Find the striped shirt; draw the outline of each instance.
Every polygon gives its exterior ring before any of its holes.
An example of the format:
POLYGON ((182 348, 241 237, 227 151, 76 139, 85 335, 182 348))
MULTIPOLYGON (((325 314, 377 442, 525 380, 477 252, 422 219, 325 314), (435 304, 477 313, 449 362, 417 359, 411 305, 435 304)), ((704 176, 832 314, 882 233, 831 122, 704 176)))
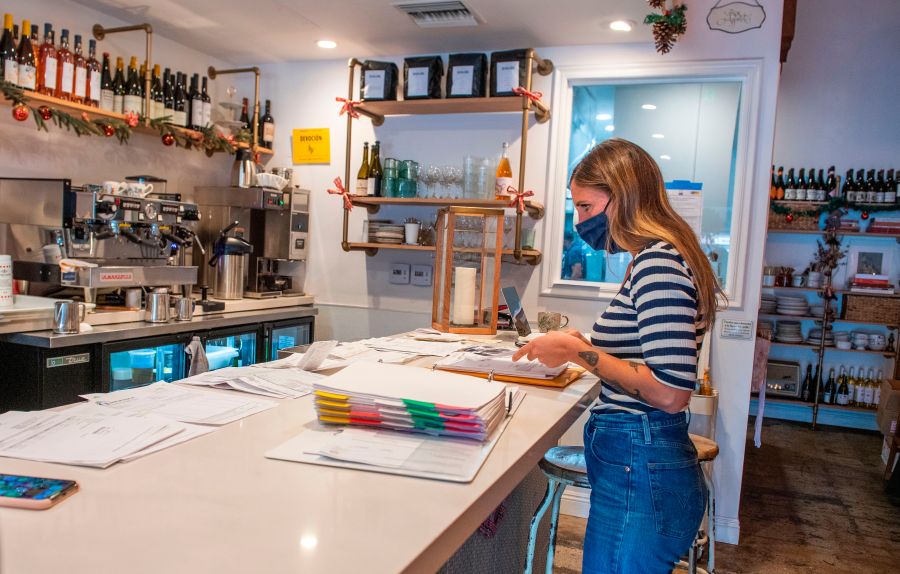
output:
MULTIPOLYGON (((691 390, 695 388, 697 353, 704 331, 697 324, 697 295, 690 270, 682 257, 672 245, 658 240, 644 248, 634 258, 631 270, 619 291, 594 325, 590 342, 602 351, 620 359, 646 365, 659 383, 678 389, 691 390)), ((620 392, 602 380, 602 393, 592 410, 596 412, 627 412, 634 413, 651 412, 657 409, 620 392)))

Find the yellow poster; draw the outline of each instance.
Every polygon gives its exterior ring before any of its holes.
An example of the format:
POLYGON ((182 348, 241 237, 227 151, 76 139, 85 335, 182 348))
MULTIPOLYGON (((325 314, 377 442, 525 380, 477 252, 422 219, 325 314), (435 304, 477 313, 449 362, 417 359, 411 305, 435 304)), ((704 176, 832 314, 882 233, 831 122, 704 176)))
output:
POLYGON ((316 128, 314 129, 294 129, 292 132, 292 156, 294 164, 330 164, 330 128, 316 128))

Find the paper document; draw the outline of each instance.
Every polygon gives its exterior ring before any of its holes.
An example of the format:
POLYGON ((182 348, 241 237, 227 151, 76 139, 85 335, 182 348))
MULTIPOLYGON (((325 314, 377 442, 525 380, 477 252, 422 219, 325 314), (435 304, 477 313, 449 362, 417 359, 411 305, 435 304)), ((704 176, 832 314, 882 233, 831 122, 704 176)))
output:
POLYGON ((307 371, 314 371, 321 367, 331 352, 338 344, 338 341, 322 341, 316 342, 309 346, 302 356, 302 360, 298 363, 297 367, 302 370, 307 371))
POLYGON ((98 393, 82 395, 83 398, 100 405, 122 410, 135 414, 155 414, 168 419, 191 423, 211 425, 223 425, 277 406, 275 402, 269 400, 190 389, 168 383, 158 382, 147 386, 108 393, 98 393))
POLYGON ((250 367, 229 367, 205 373, 177 381, 179 385, 184 384, 234 390, 276 398, 297 398, 311 393, 313 383, 325 377, 322 375, 297 369, 258 368, 250 367))
POLYGON ((540 379, 554 379, 567 368, 568 363, 552 369, 535 360, 531 361, 524 359, 513 362, 512 357, 517 350, 499 346, 489 346, 482 345, 468 347, 439 360, 434 364, 437 368, 453 370, 495 374, 540 379))
POLYGON ((421 341, 408 337, 383 337, 360 341, 360 343, 374 349, 385 351, 394 351, 413 354, 423 356, 439 356, 443 357, 459 350, 468 344, 461 341, 421 341))

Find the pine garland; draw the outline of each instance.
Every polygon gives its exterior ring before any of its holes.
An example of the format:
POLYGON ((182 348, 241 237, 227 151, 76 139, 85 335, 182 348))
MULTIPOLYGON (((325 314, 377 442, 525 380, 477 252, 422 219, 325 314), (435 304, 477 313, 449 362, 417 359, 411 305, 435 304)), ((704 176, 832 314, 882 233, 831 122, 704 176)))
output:
POLYGON ((662 54, 666 54, 671 50, 678 38, 686 32, 686 18, 685 13, 688 7, 682 3, 678 3, 671 9, 666 9, 666 0, 648 0, 649 7, 663 11, 663 14, 650 14, 645 17, 644 24, 652 26, 656 50, 662 54))
POLYGON ((830 213, 839 209, 854 209, 869 212, 894 211, 900 210, 900 206, 895 203, 883 204, 865 204, 856 202, 852 203, 848 202, 844 197, 835 197, 830 199, 827 203, 807 209, 794 209, 788 205, 784 205, 784 200, 770 200, 770 210, 776 214, 785 215, 793 215, 794 217, 817 216, 823 213, 830 213))

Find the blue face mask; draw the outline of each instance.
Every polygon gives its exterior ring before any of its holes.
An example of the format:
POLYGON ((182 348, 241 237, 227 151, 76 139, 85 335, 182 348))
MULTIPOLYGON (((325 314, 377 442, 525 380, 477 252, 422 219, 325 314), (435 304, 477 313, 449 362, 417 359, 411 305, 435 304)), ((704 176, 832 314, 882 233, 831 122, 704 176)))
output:
POLYGON ((609 235, 608 224, 608 219, 606 213, 606 207, 604 210, 596 215, 576 224, 575 228, 580 237, 594 250, 607 250, 611 254, 619 253, 624 251, 612 239, 609 235))

